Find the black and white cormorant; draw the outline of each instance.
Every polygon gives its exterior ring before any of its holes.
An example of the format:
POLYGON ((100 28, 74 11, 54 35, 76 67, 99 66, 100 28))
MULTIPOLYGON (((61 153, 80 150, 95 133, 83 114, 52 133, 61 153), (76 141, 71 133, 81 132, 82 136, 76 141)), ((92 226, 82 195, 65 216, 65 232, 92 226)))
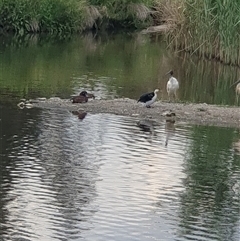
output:
POLYGON ((150 108, 150 104, 151 105, 156 101, 157 97, 157 93, 159 90, 160 89, 155 89, 154 92, 147 93, 142 95, 138 100, 138 102, 140 102, 144 103, 144 105, 148 108, 150 108))

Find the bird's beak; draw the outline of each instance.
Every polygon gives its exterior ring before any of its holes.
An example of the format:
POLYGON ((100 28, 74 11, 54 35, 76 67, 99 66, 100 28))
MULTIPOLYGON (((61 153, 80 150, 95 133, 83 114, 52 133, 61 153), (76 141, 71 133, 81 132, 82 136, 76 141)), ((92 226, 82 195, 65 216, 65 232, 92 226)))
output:
POLYGON ((165 75, 171 74, 169 73, 173 70, 168 71, 165 75))
POLYGON ((240 79, 238 80, 232 84, 229 88, 230 88, 235 85, 239 83, 240 83, 240 79))

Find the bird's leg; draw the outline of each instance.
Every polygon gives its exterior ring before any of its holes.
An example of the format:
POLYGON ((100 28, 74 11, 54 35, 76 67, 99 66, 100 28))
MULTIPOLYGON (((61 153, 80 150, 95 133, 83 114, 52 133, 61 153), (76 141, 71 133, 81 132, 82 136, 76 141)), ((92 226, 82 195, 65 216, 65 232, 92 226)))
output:
POLYGON ((177 91, 175 91, 175 103, 176 101, 177 99, 178 101, 177 91))
POLYGON ((171 100, 171 95, 169 93, 169 101, 168 101, 170 104, 171 100))
POLYGON ((176 102, 176 93, 174 93, 173 98, 174 102, 176 102))
POLYGON ((150 105, 146 105, 147 108, 151 108, 151 106, 150 105))

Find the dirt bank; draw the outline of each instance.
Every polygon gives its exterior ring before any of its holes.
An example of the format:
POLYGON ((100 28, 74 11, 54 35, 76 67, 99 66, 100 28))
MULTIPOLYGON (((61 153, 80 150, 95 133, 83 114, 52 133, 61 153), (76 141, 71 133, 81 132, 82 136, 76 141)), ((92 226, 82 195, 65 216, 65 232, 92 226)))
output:
POLYGON ((80 104, 72 104, 70 100, 64 100, 57 98, 51 98, 46 100, 33 101, 32 106, 33 107, 52 109, 60 108, 65 109, 71 111, 78 110, 91 113, 109 113, 121 115, 132 116, 140 118, 148 118, 157 121, 163 120, 167 118, 166 115, 169 111, 176 114, 175 121, 186 122, 192 124, 208 125, 228 127, 240 127, 240 107, 230 107, 213 105, 203 104, 194 104, 172 103, 158 101, 154 103, 152 108, 148 108, 144 107, 135 100, 128 99, 100 100, 91 100, 87 103, 80 104))

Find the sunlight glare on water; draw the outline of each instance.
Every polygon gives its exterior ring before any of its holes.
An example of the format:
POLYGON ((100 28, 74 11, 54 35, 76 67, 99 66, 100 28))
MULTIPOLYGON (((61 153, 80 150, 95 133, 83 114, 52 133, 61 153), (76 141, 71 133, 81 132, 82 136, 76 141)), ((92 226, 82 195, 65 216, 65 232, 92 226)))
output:
MULTIPOLYGON (((194 139, 200 138, 197 142, 207 142, 200 137, 194 136, 192 131, 193 127, 178 123, 156 123, 150 120, 140 120, 135 118, 104 114, 87 114, 84 120, 79 120, 76 116, 69 112, 61 110, 45 110, 37 112, 37 118, 33 119, 29 117, 22 127, 22 137, 16 135, 10 138, 8 147, 2 155, 7 161, 1 184, 2 193, 1 198, 1 205, 3 209, 1 235, 6 240, 151 240, 239 240, 239 194, 237 186, 239 182, 239 153, 230 147, 229 153, 221 152, 222 156, 230 156, 224 165, 216 167, 219 176, 214 179, 211 172, 199 166, 206 156, 206 151, 194 150, 194 139), (199 180, 198 176, 202 168, 204 172, 199 180), (224 185, 217 185, 224 179, 224 185), (228 186, 235 186, 235 191, 228 186), (223 168, 228 164, 227 170, 223 168), (225 230, 220 229, 225 226, 225 230), (198 158, 197 162, 193 161, 198 158)), ((207 133, 200 131, 201 136, 207 133)))

